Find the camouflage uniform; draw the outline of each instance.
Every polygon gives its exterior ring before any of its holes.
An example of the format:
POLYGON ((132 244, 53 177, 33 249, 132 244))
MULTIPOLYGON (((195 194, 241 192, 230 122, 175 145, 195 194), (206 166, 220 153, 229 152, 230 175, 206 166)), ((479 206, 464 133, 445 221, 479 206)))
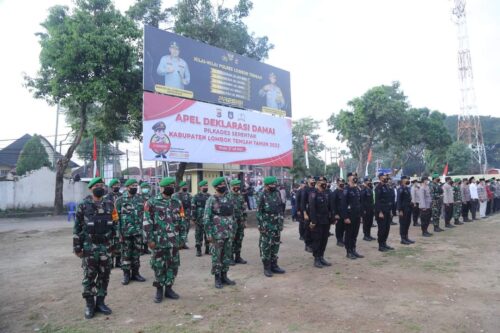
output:
POLYGON ((230 191, 228 198, 233 201, 234 211, 234 221, 233 226, 232 251, 238 258, 241 252, 242 243, 244 236, 244 231, 246 223, 247 218, 246 205, 243 195, 230 191))
POLYGON ((211 194, 207 193, 199 192, 192 198, 191 205, 191 209, 192 219, 195 223, 196 228, 195 231, 195 244, 197 248, 202 246, 204 241, 207 248, 208 244, 205 230, 204 229, 203 220, 206 203, 211 194))
POLYGON ((432 222, 435 228, 439 228, 439 222, 441 214, 442 206, 442 201, 443 191, 440 185, 435 183, 436 182, 433 182, 429 183, 429 188, 432 201, 431 206, 432 215, 431 216, 432 222))
POLYGON ((119 214, 119 221, 118 232, 121 242, 121 253, 122 259, 121 266, 122 270, 127 271, 132 270, 133 272, 137 272, 140 266, 140 256, 142 248, 142 221, 144 210, 144 203, 141 196, 139 194, 131 195, 126 191, 116 202, 116 207, 119 214))
POLYGON ((190 221, 189 217, 191 217, 191 205, 192 197, 190 193, 181 191, 176 193, 171 197, 178 200, 181 202, 184 209, 185 215, 187 218, 183 219, 183 223, 181 227, 180 234, 181 245, 186 244, 188 240, 188 235, 190 227, 190 221))
POLYGON ((454 201, 453 212, 453 217, 456 224, 459 220, 462 210, 462 198, 460 186, 456 185, 454 186, 453 187, 453 197, 454 201))
POLYGON ((154 272, 155 278, 152 286, 159 287, 172 287, 180 265, 179 251, 180 237, 180 232, 184 217, 184 211, 180 201, 173 198, 165 198, 160 194, 147 201, 144 208, 144 235, 148 242, 155 242, 155 247, 152 251, 150 264, 154 272))
POLYGON ((232 201, 225 195, 214 195, 209 197, 206 203, 205 208, 203 221, 207 237, 211 238, 211 245, 210 249, 212 257, 212 274, 216 275, 220 275, 228 271, 232 253, 231 242, 233 235, 233 225, 234 227, 233 217, 234 209, 232 201))
POLYGON ((282 201, 278 191, 271 192, 264 189, 257 199, 257 217, 260 234, 259 245, 261 258, 264 264, 269 263, 274 263, 277 261, 280 244, 280 234, 283 229, 282 201))
POLYGON ((116 234, 116 224, 118 217, 113 202, 105 198, 100 201, 95 201, 89 194, 78 206, 73 231, 73 249, 75 253, 79 253, 83 251, 82 261, 83 275, 83 297, 106 296, 112 262, 111 255, 114 246, 112 241, 116 234))
MULTIPOLYGON (((121 255, 121 245, 118 233, 117 232, 112 240, 113 247, 114 249, 111 254, 112 260, 112 265, 110 266, 113 266, 113 259, 116 258, 116 267, 118 267, 122 264, 120 259, 121 255)), ((111 190, 104 198, 109 201, 113 202, 114 205, 118 199, 122 196, 122 193, 118 192, 116 193, 112 191, 111 190)))

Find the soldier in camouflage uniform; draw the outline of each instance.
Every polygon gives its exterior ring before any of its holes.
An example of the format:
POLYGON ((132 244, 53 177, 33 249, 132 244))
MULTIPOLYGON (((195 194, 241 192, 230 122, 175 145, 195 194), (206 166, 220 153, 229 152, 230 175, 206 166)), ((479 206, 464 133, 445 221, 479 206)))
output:
POLYGON ((154 197, 150 198, 145 205, 144 210, 144 234, 148 242, 148 246, 152 250, 152 254, 150 264, 154 272, 155 278, 153 285, 157 288, 154 300, 155 303, 160 303, 163 298, 163 287, 165 287, 165 297, 173 299, 178 299, 179 295, 172 290, 172 287, 180 265, 179 251, 180 237, 180 232, 184 217, 184 211, 181 202, 173 197, 175 182, 175 178, 167 177, 161 180, 159 184, 160 188, 160 193, 154 197))
POLYGON ((108 315, 112 313, 111 309, 104 304, 104 300, 107 295, 107 290, 112 263, 111 256, 113 249, 113 244, 112 240, 116 233, 116 224, 118 220, 118 216, 113 202, 103 197, 105 193, 104 183, 100 177, 92 179, 89 183, 88 186, 92 194, 86 197, 78 206, 73 231, 73 250, 76 256, 82 259, 83 277, 83 292, 82 294, 86 301, 85 318, 89 319, 93 317, 95 312, 101 312, 108 315), (97 296, 95 300, 93 296, 97 296))
POLYGON ((187 183, 184 181, 179 182, 180 191, 176 193, 171 197, 181 201, 187 218, 183 220, 183 225, 181 229, 181 242, 180 249, 189 249, 187 244, 188 240, 188 235, 190 227, 190 223, 191 211, 191 207, 192 195, 188 191, 187 183))
POLYGON ((260 254, 264 267, 264 274, 268 277, 272 277, 273 273, 282 274, 286 272, 278 266, 277 262, 280 243, 280 234, 283 228, 282 201, 279 193, 276 189, 277 177, 266 177, 264 180, 265 189, 260 194, 257 200, 257 217, 260 234, 259 242, 260 254))
POLYGON ((246 226, 247 214, 246 209, 245 200, 243 196, 240 192, 241 181, 237 179, 230 181, 231 190, 227 196, 233 201, 234 211, 233 237, 232 242, 232 249, 234 257, 231 258, 231 265, 240 264, 245 264, 248 262, 242 258, 241 255, 242 242, 244 237, 244 230, 246 226))
POLYGON ((118 232, 120 240, 122 261, 121 266, 124 274, 122 284, 128 286, 130 279, 140 282, 146 281, 139 273, 140 263, 140 256, 142 251, 143 237, 143 220, 144 203, 141 195, 137 193, 138 187, 138 182, 134 179, 128 179, 125 184, 127 190, 116 202, 116 206, 119 216, 118 232))
POLYGON ((212 246, 210 247, 212 258, 212 273, 215 278, 215 287, 221 289, 223 284, 232 285, 236 283, 227 277, 232 251, 233 223, 233 217, 234 209, 232 201, 228 197, 226 193, 227 189, 226 183, 224 177, 218 177, 212 182, 212 186, 216 189, 216 193, 208 198, 205 206, 204 219, 204 225, 208 240, 212 246))
POLYGON ((431 206, 431 218, 434 228, 434 232, 440 232, 445 231, 439 227, 439 223, 441 214, 442 204, 443 191, 439 183, 440 181, 440 176, 435 172, 432 176, 432 181, 429 185, 430 192, 432 201, 431 206))
POLYGON ((192 219, 195 224, 195 236, 196 252, 196 256, 201 257, 202 255, 201 249, 204 241, 205 243, 205 254, 209 254, 209 245, 204 228, 203 222, 203 218, 205 207, 206 202, 210 195, 208 192, 208 182, 205 180, 201 180, 198 184, 200 190, 192 199, 191 205, 192 219))
POLYGON ((454 224, 457 225, 462 225, 463 223, 459 220, 462 210, 462 203, 461 186, 461 182, 460 178, 456 178, 452 181, 454 181, 453 188, 453 195, 454 201, 453 210, 454 224))
MULTIPOLYGON (((150 199, 152 194, 151 192, 151 188, 150 184, 146 182, 142 182, 140 185, 141 193, 142 194, 140 194, 144 204, 150 199)), ((142 253, 145 254, 151 254, 151 253, 148 248, 147 243, 147 239, 146 240, 143 236, 143 248, 142 253)), ((143 215, 141 217, 141 221, 143 221, 143 215)), ((143 210, 142 213, 143 214, 143 210)))
MULTIPOLYGON (((119 180, 114 178, 109 181, 108 185, 109 191, 105 198, 111 201, 115 204, 117 199, 121 196, 120 190, 121 184, 119 180)), ((112 242, 113 242, 114 250, 112 254, 112 266, 119 268, 121 267, 121 256, 120 239, 117 233, 112 242)))

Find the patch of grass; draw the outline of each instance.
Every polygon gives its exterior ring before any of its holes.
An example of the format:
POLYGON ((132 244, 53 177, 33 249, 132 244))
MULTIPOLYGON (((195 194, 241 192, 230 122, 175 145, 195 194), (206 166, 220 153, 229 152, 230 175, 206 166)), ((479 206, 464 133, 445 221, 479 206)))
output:
POLYGON ((291 332, 298 332, 300 330, 300 326, 296 323, 292 323, 288 325, 288 331, 291 332))
POLYGON ((370 265, 374 267, 381 267, 388 263, 388 260, 383 259, 381 260, 374 260, 369 262, 370 265))
POLYGON ((31 312, 28 318, 29 320, 34 321, 38 320, 40 319, 40 315, 39 313, 31 312))
POLYGON ((57 327, 50 323, 45 323, 40 329, 38 332, 43 333, 86 333, 95 332, 95 330, 85 329, 84 329, 77 327, 57 327))
POLYGON ((426 261, 421 264, 421 266, 424 270, 439 273, 446 273, 455 272, 458 265, 458 261, 449 260, 445 261, 439 260, 441 261, 426 261))
POLYGON ((189 333, 200 332, 199 330, 189 325, 184 324, 181 326, 166 326, 159 324, 158 325, 152 326, 140 331, 142 333, 163 333, 167 332, 172 333, 189 333))
POLYGON ((395 257, 401 259, 407 259, 408 256, 413 256, 415 257, 422 253, 422 247, 420 246, 407 246, 409 247, 399 248, 393 251, 389 251, 384 254, 384 257, 395 257))

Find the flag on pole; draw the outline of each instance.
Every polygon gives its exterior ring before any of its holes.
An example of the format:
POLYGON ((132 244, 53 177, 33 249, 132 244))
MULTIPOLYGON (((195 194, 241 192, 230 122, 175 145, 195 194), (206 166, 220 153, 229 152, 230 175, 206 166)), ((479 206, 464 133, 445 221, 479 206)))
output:
POLYGON ((372 149, 370 149, 368 154, 366 166, 365 172, 365 176, 368 176, 368 169, 370 162, 371 164, 372 156, 372 149))
POLYGON ((443 176, 447 176, 448 170, 448 163, 446 163, 443 173, 443 176))
POLYGON ((96 137, 94 137, 93 140, 93 168, 93 177, 98 177, 99 175, 99 171, 97 167, 97 150, 96 137))
POLYGON ((309 169, 309 165, 308 152, 308 145, 307 136, 304 135, 303 137, 304 141, 304 148, 305 156, 306 168, 309 169))

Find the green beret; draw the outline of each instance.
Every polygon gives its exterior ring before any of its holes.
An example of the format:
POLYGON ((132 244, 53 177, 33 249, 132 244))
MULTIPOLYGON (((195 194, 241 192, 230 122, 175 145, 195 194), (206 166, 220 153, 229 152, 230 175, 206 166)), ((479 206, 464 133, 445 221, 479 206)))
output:
POLYGON ((150 188, 151 187, 149 183, 145 182, 144 182, 139 186, 142 188, 150 188))
POLYGON ((230 186, 237 186, 241 184, 241 181, 239 179, 235 179, 230 182, 230 186))
POLYGON ((437 178, 440 178, 440 175, 438 173, 434 173, 433 175, 432 173, 432 178, 433 180, 437 178))
POLYGON ((458 183, 459 182, 461 181, 460 178, 454 178, 453 181, 458 183))
POLYGON ((114 178, 110 180, 108 184, 109 187, 113 187, 112 186, 119 183, 119 179, 115 178, 114 178))
POLYGON ((212 186, 215 187, 216 187, 221 184, 225 182, 225 178, 223 177, 219 177, 215 178, 212 182, 212 186))
POLYGON ((104 182, 101 177, 97 177, 93 178, 88 184, 88 187, 89 189, 95 185, 95 184, 100 183, 104 183, 104 182))
POLYGON ((159 186, 163 187, 168 186, 174 184, 175 184, 175 178, 169 177, 165 177, 160 181, 159 186))
POLYGON ((208 184, 208 181, 204 180, 203 180, 199 182, 198 185, 200 187, 204 186, 208 184))
POLYGON ((186 181, 182 181, 179 183, 179 187, 183 187, 187 185, 186 181))
POLYGON ((138 180, 131 178, 133 179, 129 179, 125 182, 124 186, 125 184, 126 187, 131 185, 139 183, 136 181, 138 180))
POLYGON ((268 185, 275 184, 277 181, 276 177, 272 176, 269 176, 264 178, 264 185, 268 185))

